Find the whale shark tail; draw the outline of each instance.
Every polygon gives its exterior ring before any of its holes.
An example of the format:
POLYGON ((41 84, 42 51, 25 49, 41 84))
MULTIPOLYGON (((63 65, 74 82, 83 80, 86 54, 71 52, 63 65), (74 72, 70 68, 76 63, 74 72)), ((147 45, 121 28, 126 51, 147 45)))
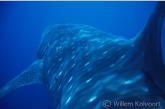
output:
POLYGON ((7 84, 1 89, 0 90, 0 98, 1 98, 8 93, 17 88, 22 86, 29 85, 35 83, 39 83, 44 84, 43 81, 44 81, 43 68, 43 60, 36 60, 32 65, 16 77, 7 84))
POLYGON ((158 2, 158 3, 154 11, 150 17, 148 21, 140 33, 135 37, 135 41, 134 43, 141 53, 142 55, 143 53, 143 61, 142 70, 147 76, 148 77, 152 78, 158 87, 165 93, 165 67, 163 61, 162 53, 161 38, 162 26, 165 14, 165 2, 158 2))

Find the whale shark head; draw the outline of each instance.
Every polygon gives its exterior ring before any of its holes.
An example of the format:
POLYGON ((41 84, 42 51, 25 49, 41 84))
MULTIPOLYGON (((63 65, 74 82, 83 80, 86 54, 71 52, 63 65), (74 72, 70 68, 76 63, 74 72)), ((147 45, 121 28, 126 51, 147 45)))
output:
POLYGON ((126 106, 123 104, 127 103, 127 106, 136 106, 142 109, 147 107, 145 106, 151 106, 151 103, 155 103, 154 108, 155 109, 165 108, 165 68, 162 57, 161 38, 161 29, 165 11, 165 2, 159 2, 157 6, 142 30, 132 39, 128 40, 122 37, 110 34, 90 26, 75 24, 55 25, 49 26, 44 32, 39 47, 37 55, 38 57, 36 61, 28 68, 3 87, 0 91, 0 98, 11 91, 19 87, 35 83, 41 83, 46 87, 50 95, 51 102, 54 109, 83 109, 87 108, 91 109, 102 109, 111 107, 118 108, 122 108, 119 106, 126 106))

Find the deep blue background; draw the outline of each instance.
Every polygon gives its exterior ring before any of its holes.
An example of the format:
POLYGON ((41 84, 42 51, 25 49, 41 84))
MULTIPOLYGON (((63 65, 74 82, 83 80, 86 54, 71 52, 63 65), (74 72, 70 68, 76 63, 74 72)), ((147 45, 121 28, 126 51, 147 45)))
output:
MULTIPOLYGON (((79 24, 84 24, 92 26, 115 35, 119 35, 130 39, 136 35, 142 28, 146 22, 153 10, 157 3, 158 2, 0 2, 0 88, 3 86, 13 78, 19 74, 29 66, 33 62, 37 59, 36 54, 41 37, 43 31, 47 27, 53 24, 64 24, 68 23, 79 24)), ((15 90, 0 99, 0 109, 51 109, 51 104, 49 98, 48 92, 42 85, 38 84, 22 87, 15 90)), ((164 31, 165 29, 165 22, 163 25, 164 31)), ((162 36, 165 36, 164 32, 162 36)))

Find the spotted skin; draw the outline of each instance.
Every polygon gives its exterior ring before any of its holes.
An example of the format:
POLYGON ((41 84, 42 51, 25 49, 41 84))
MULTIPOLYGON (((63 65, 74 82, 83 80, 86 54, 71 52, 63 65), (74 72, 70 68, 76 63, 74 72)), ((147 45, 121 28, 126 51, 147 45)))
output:
POLYGON ((130 109, 134 108, 135 109, 165 109, 165 67, 162 60, 161 37, 161 29, 164 16, 165 6, 165 2, 159 2, 157 6, 146 24, 135 38, 128 40, 122 37, 110 34, 90 26, 74 24, 56 25, 51 26, 46 29, 43 34, 42 37, 37 55, 38 57, 36 61, 27 69, 3 87, 0 91, 0 98, 9 92, 21 86, 37 83, 43 84, 48 90, 52 104, 53 109, 106 109, 102 104, 104 100, 108 100, 112 102, 118 101, 133 102, 139 101, 140 102, 160 102, 160 106, 148 107, 144 106, 122 107, 117 107, 112 104, 110 109, 124 109, 122 108, 130 109))
MULTIPOLYGON (((147 78, 145 74, 141 70, 141 65, 144 55, 144 51, 139 52, 138 57, 130 57, 133 53, 130 51, 134 50, 136 45, 135 42, 136 39, 128 40, 122 37, 109 34, 89 26, 85 25, 73 25, 69 24, 67 25, 55 25, 51 27, 51 32, 54 33, 53 36, 60 36, 62 37, 56 37, 55 40, 59 40, 53 43, 49 43, 49 47, 46 51, 44 55, 44 60, 46 72, 46 86, 49 91, 53 107, 59 109, 69 109, 67 108, 79 109, 90 108, 99 109, 104 108, 101 103, 106 99, 114 101, 125 100, 125 99, 134 101, 136 100, 143 101, 141 100, 149 101, 153 99, 158 100, 164 103, 163 99, 157 94, 163 94, 161 90, 155 89, 153 93, 150 89, 150 85, 153 81, 147 78), (60 35, 61 27, 65 32, 62 36, 60 35), (67 38, 67 41, 63 40, 67 38)), ((44 37, 49 37, 49 33, 52 37, 52 34, 47 31, 44 37)))

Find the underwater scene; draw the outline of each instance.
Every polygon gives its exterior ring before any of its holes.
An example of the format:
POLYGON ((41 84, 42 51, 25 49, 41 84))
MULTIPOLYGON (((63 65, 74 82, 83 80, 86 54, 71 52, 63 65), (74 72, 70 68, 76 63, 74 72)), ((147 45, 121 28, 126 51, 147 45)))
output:
POLYGON ((83 1, 79 2, 73 1, 68 2, 64 1, 45 2, 1 2, 0 3, 0 61, 0 109, 165 109, 165 17, 165 2, 127 2, 97 1, 93 2, 89 1, 83 1))

